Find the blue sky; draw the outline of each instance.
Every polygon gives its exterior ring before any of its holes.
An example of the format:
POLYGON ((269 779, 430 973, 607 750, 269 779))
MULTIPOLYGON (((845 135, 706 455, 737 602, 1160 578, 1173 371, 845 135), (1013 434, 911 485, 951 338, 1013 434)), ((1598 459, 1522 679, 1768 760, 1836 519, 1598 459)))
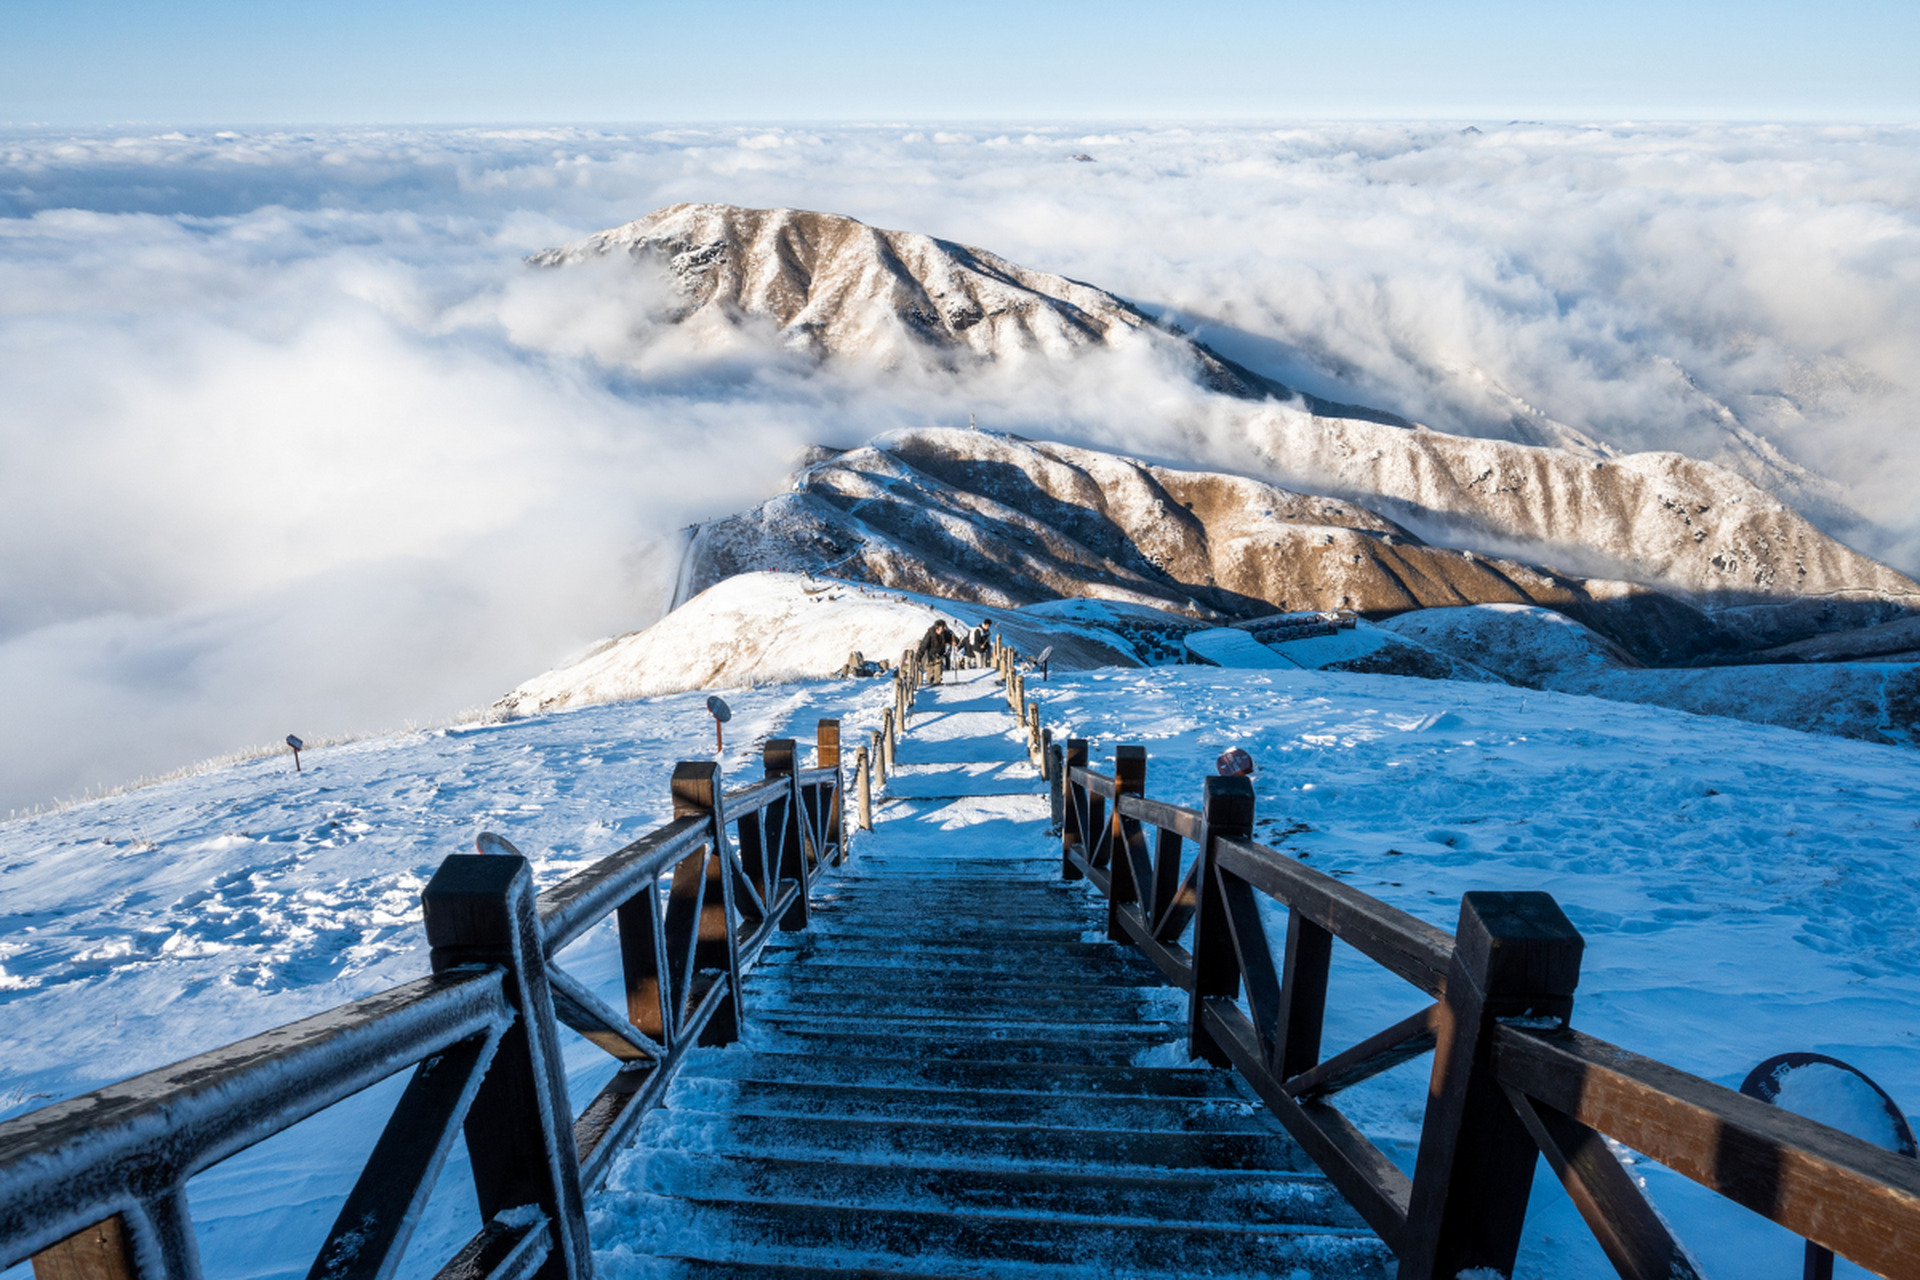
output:
POLYGON ((1823 3, 1479 3, 1462 6, 1380 0, 1345 3, 1019 3, 997 0, 939 7, 854 0, 801 3, 743 0, 724 6, 574 0, 534 7, 490 0, 288 3, 271 0, 8 0, 0 6, 0 123, 28 125, 554 121, 1115 118, 1432 118, 1912 120, 1920 116, 1920 5, 1910 0, 1827 0, 1823 3))

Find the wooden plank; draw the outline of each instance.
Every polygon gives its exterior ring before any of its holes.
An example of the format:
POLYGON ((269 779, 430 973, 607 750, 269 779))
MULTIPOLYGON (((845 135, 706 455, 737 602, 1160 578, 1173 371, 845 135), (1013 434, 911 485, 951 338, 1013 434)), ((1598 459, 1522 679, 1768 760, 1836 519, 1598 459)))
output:
POLYGON ((1220 866, 1283 903, 1303 912, 1308 918, 1408 982, 1435 997, 1443 995, 1455 941, 1449 934, 1278 852, 1244 839, 1222 841, 1219 851, 1220 866))
POLYGON ((1271 1063, 1275 1048, 1282 986, 1252 888, 1233 876, 1221 876, 1219 886, 1236 958, 1263 1058, 1271 1063))
POLYGON ((680 816, 539 894, 538 911, 549 956, 565 947, 655 880, 707 837, 706 823, 699 814, 680 816))
POLYGON ((1285 944, 1284 981, 1276 1002, 1273 1068, 1284 1081, 1312 1068, 1319 1061, 1330 973, 1332 934, 1303 915, 1298 909, 1290 909, 1285 944))
POLYGON ((1496 1033, 1496 1070, 1501 1082, 1810 1240, 1883 1276, 1911 1276, 1920 1253, 1920 1163, 1674 1068, 1578 1032, 1541 1033, 1503 1025, 1496 1033))
MULTIPOLYGON (((1127 935, 1116 914, 1121 905, 1140 903, 1151 889, 1152 871, 1144 832, 1139 822, 1123 817, 1116 799, 1107 826, 1107 847, 1110 851, 1111 876, 1107 889, 1108 911, 1107 931, 1110 941, 1126 941, 1127 935)), ((1121 797, 1143 794, 1145 788, 1147 759, 1144 748, 1137 745, 1121 744, 1116 747, 1115 762, 1116 794, 1121 797)))
POLYGON ((1510 1086, 1502 1088, 1622 1280, 1700 1280, 1699 1270, 1598 1133, 1544 1104, 1534 1102, 1510 1086))
POLYGON ((32 1256, 32 1270, 36 1280, 138 1280, 131 1244, 121 1215, 116 1214, 91 1225, 32 1256))
POLYGON ((1108 870, 1089 863, 1083 851, 1077 848, 1068 853, 1068 864, 1074 868, 1076 875, 1068 878, 1078 878, 1082 876, 1089 878, 1103 896, 1107 893, 1110 881, 1110 874, 1108 870))
POLYGON ((1187 840, 1199 839, 1202 820, 1198 811, 1147 798, 1143 795, 1127 795, 1119 802, 1121 811, 1127 815, 1162 831, 1171 832, 1187 840))
POLYGON ((1071 738, 1066 744, 1062 761, 1064 774, 1063 787, 1064 791, 1061 830, 1062 864, 1062 878, 1070 882, 1083 876, 1084 859, 1074 856, 1084 850, 1086 830, 1085 795, 1083 787, 1073 779, 1075 774, 1083 768, 1088 756, 1088 741, 1083 738, 1071 738))
POLYGON ((1318 1167, 1391 1249, 1399 1251, 1407 1220, 1412 1191, 1411 1180, 1331 1105, 1294 1100, 1264 1064, 1253 1026, 1243 1011, 1229 1000, 1217 997, 1202 1001, 1203 1015, 1210 1035, 1318 1167))
POLYGON ((1111 800, 1118 794, 1114 778, 1100 774, 1087 767, 1075 767, 1070 770, 1070 776, 1074 782, 1089 794, 1111 800))
POLYGON ((1181 884, 1181 855, 1183 838, 1178 832, 1157 828, 1152 857, 1151 880, 1146 883, 1144 913, 1147 919, 1152 920, 1163 914, 1169 904, 1179 896, 1181 884))
POLYGON ((1164 943, 1154 937, 1137 907, 1124 906, 1117 917, 1127 932, 1129 941, 1157 968, 1170 984, 1191 992, 1193 982, 1191 954, 1177 944, 1164 943))
POLYGON ((557 966, 550 964, 547 973, 555 1015, 565 1025, 621 1061, 656 1060, 665 1056, 665 1046, 647 1037, 576 979, 557 966))
POLYGON ((1198 877, 1203 861, 1197 856, 1184 874, 1176 889, 1164 906, 1156 905, 1157 917, 1153 931, 1157 938, 1169 943, 1177 941, 1191 920, 1198 904, 1198 877))
POLYGON ((388 1280, 397 1268, 413 1230, 453 1144, 457 1128, 476 1095, 497 1041, 490 1037, 464 1043, 417 1066, 310 1268, 308 1280, 388 1280))
POLYGON ((1432 1005, 1307 1070, 1287 1078, 1285 1086, 1291 1095, 1300 1098, 1329 1095, 1354 1085, 1431 1050, 1435 1043, 1434 1028, 1439 1005, 1432 1005))

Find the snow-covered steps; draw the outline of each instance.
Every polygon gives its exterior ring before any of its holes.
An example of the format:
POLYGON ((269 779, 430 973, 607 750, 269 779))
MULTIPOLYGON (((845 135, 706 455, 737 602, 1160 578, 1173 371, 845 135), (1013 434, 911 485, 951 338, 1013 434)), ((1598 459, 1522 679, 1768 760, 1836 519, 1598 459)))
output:
POLYGON ((592 1204, 598 1269, 608 1277, 700 1278, 846 1276, 1068 1280, 1165 1276, 1374 1278, 1392 1274, 1392 1256, 1233 1075, 1187 1063, 1184 999, 1134 953, 1105 941, 1105 914, 1085 891, 1063 884, 1047 841, 1044 796, 992 794, 996 778, 1040 790, 1030 765, 1004 754, 1013 718, 975 685, 922 689, 913 729, 947 727, 912 768, 931 793, 956 799, 898 798, 819 894, 808 930, 776 937, 742 985, 748 1021, 740 1044, 694 1052, 592 1204))

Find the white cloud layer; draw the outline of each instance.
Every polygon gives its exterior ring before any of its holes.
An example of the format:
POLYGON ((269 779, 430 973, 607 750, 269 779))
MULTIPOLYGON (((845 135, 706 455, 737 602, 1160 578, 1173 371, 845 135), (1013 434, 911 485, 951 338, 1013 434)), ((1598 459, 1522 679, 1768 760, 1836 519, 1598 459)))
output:
POLYGON ((1920 127, 1402 126, 1367 124, 1273 128, 467 130, 0 136, 0 658, 11 723, 0 744, 0 805, 30 804, 280 735, 382 727, 482 703, 592 638, 647 621, 673 575, 677 527, 764 497, 800 445, 978 412, 984 425, 1220 463, 1213 406, 1165 370, 1109 357, 1083 368, 997 370, 966 381, 850 368, 824 376, 749 341, 714 350, 646 326, 647 282, 619 269, 529 273, 522 255, 683 199, 819 208, 980 245, 1166 311, 1230 356, 1320 394, 1377 405, 1452 431, 1633 449, 1676 448, 1766 477, 1846 539, 1910 572, 1920 568, 1920 127))

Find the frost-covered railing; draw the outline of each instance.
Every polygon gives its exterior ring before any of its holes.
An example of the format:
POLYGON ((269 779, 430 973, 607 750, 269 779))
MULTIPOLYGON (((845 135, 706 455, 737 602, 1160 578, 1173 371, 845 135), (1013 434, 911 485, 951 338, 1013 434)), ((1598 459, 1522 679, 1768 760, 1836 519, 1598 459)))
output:
POLYGON ((447 857, 422 893, 432 976, 0 1124, 0 1269, 32 1257, 36 1280, 199 1280, 201 1265, 184 1187, 192 1176, 384 1079, 411 1068, 411 1077, 315 1259, 308 1280, 390 1280, 456 1138, 464 1133, 484 1228, 440 1269, 439 1280, 586 1280, 592 1270, 582 1202, 647 1108, 658 1101, 688 1048, 735 1040, 744 1017, 739 979, 775 931, 806 927, 812 883, 845 855, 838 720, 820 721, 816 768, 798 769, 792 739, 765 743, 766 779, 723 793, 717 764, 679 763, 671 779, 674 820, 536 896, 527 862, 501 837, 481 835, 478 854, 447 857), (554 962, 560 951, 610 915, 616 919, 626 1011, 617 1010, 554 962), (620 1061, 614 1077, 576 1119, 570 1114, 560 1028, 576 1031, 620 1061))
POLYGON ((1188 990, 1191 1056, 1236 1069, 1398 1256, 1400 1280, 1447 1280, 1476 1267, 1512 1274, 1538 1154, 1543 1154, 1618 1272, 1635 1280, 1685 1280, 1700 1273, 1607 1144, 1608 1137, 1884 1277, 1920 1277, 1920 1164, 1569 1028, 1584 941, 1547 893, 1466 893, 1453 936, 1251 839, 1255 798, 1248 778, 1207 778, 1199 811, 1147 800, 1145 750, 1119 745, 1111 777, 1088 769, 1086 739, 1049 748, 1047 763, 1066 879, 1088 878, 1107 898, 1109 937, 1137 948, 1173 984, 1188 990), (1329 1057, 1321 1053, 1332 949, 1336 937, 1434 1000, 1427 1008, 1329 1057), (1338 1092, 1429 1051, 1436 1053, 1413 1177, 1406 1175, 1333 1104, 1338 1092), (1260 898, 1283 905, 1288 925, 1278 955, 1268 937, 1260 898))

